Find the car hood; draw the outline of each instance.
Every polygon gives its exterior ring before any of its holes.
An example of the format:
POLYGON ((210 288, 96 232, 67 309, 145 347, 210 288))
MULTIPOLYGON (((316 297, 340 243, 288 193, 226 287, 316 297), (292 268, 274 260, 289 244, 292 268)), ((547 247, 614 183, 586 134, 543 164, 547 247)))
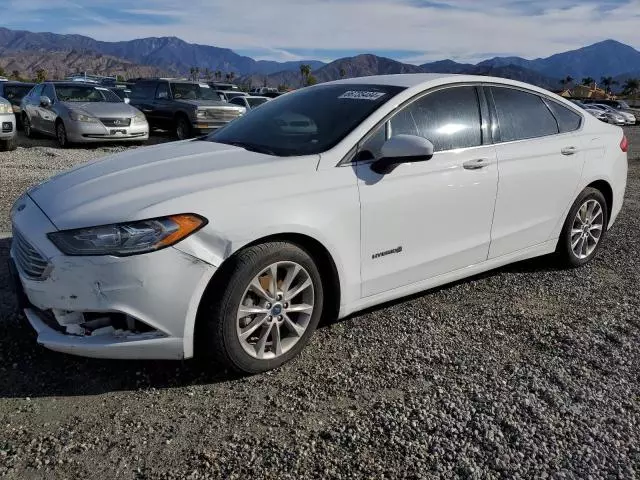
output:
POLYGON ((215 203, 221 208, 225 208, 231 194, 240 194, 248 188, 256 188, 272 177, 284 177, 307 171, 315 171, 319 157, 315 155, 302 157, 277 157, 251 152, 238 147, 201 140, 187 140, 131 150, 93 161, 57 175, 31 189, 27 192, 58 229, 68 229, 126 221, 186 212, 170 211, 176 206, 197 214, 204 205, 199 193, 208 191, 207 200, 216 196, 214 192, 223 190, 226 197, 215 203))
POLYGON ((196 107, 232 107, 237 108, 238 106, 231 104, 227 102, 212 100, 184 100, 175 100, 176 102, 196 107))
POLYGON ((61 102, 65 107, 71 110, 79 111, 83 111, 93 116, 100 118, 107 117, 131 117, 138 113, 138 110, 131 106, 123 102, 88 102, 84 103, 80 102, 61 102))

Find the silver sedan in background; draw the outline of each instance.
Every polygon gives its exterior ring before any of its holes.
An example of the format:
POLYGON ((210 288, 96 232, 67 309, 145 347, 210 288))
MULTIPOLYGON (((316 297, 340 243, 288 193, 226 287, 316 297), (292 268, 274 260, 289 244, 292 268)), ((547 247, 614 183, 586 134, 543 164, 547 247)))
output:
POLYGON ((149 136, 149 126, 143 113, 126 103, 107 88, 91 84, 76 82, 47 82, 36 85, 22 100, 21 107, 23 127, 26 135, 30 137, 37 133, 56 137, 61 147, 66 147, 73 143, 110 142, 145 142, 149 136))

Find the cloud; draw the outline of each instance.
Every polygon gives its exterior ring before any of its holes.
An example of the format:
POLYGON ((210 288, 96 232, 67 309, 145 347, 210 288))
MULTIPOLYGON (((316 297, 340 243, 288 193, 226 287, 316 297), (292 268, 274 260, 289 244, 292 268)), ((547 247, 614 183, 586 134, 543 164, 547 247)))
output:
POLYGON ((59 13, 49 23, 62 33, 79 33, 103 40, 119 40, 153 36, 177 36, 187 41, 226 47, 245 52, 256 51, 261 59, 297 60, 299 51, 311 52, 304 58, 322 58, 322 51, 396 52, 413 52, 401 58, 416 63, 446 58, 462 61, 476 61, 486 57, 482 52, 491 52, 497 55, 517 55, 533 59, 611 38, 639 47, 640 0, 542 0, 535 2, 520 0, 386 0, 271 0, 267 2, 252 0, 192 0, 182 3, 177 9, 175 0, 137 0, 135 7, 127 0, 112 0, 106 8, 104 1, 84 0, 81 8, 67 0, 10 0, 11 8, 5 9, 3 23, 13 28, 22 21, 28 28, 28 17, 46 8, 49 17, 54 9, 59 13), (85 18, 82 22, 64 21, 71 14, 85 18))

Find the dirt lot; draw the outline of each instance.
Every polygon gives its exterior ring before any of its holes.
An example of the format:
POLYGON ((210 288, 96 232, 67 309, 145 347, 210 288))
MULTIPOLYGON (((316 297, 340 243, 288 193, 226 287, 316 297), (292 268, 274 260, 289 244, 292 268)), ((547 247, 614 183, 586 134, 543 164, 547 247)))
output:
MULTIPOLYGON (((638 478, 640 474, 640 259, 640 127, 626 130, 633 146, 625 208, 596 260, 584 269, 558 271, 549 257, 521 263, 323 326, 299 359, 275 372, 243 379, 206 369, 194 362, 124 362, 89 360, 53 353, 37 346, 33 332, 14 312, 4 265, 10 241, 0 242, 0 476, 12 479, 39 478, 199 479, 204 478, 580 478, 638 478)), ((61 151, 41 143, 0 155, 0 232, 9 230, 7 215, 11 203, 27 186, 73 164, 122 147, 61 151)))

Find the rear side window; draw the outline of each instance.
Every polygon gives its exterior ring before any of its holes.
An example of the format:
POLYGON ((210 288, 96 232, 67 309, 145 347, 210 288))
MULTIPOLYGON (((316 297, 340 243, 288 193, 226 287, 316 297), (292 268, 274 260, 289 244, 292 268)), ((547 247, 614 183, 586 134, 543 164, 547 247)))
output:
POLYGON ((132 87, 131 96, 132 99, 141 99, 139 100, 151 99, 154 97, 156 88, 156 83, 144 83, 142 84, 137 84, 132 87))
POLYGON ((169 97, 169 91, 168 84, 166 83, 159 83, 156 90, 155 97, 157 99, 168 99, 169 97))
POLYGON ((417 100, 405 108, 390 120, 390 136, 401 134, 408 134, 421 136, 431 141, 436 152, 478 146, 482 144, 481 124, 479 103, 475 87, 455 87, 441 90, 431 93, 417 100))
POLYGON ((546 98, 545 101, 555 117, 557 121, 560 133, 565 133, 575 131, 580 127, 582 118, 578 114, 554 101, 546 98))
POLYGON ((519 90, 509 88, 491 87, 497 114, 500 132, 500 141, 505 142, 553 135, 559 133, 557 122, 540 96, 519 90))

